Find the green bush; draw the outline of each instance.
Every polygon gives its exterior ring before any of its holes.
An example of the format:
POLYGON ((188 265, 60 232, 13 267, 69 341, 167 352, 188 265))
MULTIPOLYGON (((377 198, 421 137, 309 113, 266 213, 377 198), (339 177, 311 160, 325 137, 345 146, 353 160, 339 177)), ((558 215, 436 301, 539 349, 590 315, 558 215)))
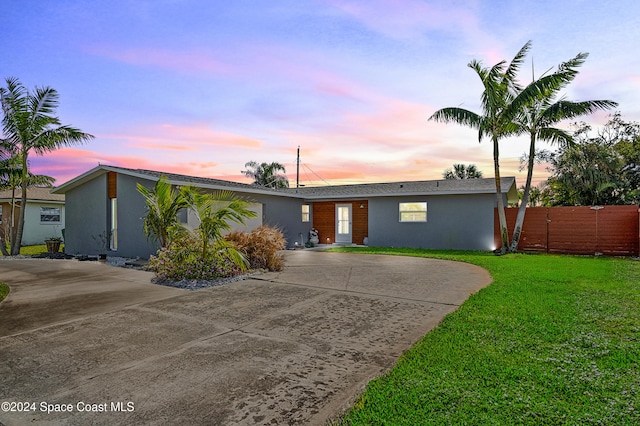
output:
POLYGON ((238 250, 244 253, 252 269, 266 269, 270 271, 279 271, 283 269, 284 265, 284 260, 279 251, 285 248, 286 241, 282 233, 276 228, 263 225, 248 233, 238 231, 230 233, 226 238, 235 244, 238 250))
POLYGON ((221 278, 225 278, 237 275, 241 273, 241 269, 232 261, 226 256, 222 250, 212 251, 208 254, 206 258, 203 258, 199 250, 192 249, 199 246, 196 241, 184 241, 182 245, 173 245, 169 248, 163 248, 158 251, 156 256, 151 256, 148 263, 147 268, 155 273, 157 277, 161 279, 178 280, 186 279, 205 280, 215 280, 221 278))

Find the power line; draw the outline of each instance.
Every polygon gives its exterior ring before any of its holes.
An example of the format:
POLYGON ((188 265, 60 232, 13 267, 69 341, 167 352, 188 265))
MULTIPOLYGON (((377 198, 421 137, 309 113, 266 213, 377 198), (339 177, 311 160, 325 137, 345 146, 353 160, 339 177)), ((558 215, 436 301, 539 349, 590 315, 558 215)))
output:
POLYGON ((319 179, 327 185, 330 186, 331 184, 319 175, 312 169, 304 163, 301 160, 300 163, 303 167, 305 169, 312 173, 319 179))

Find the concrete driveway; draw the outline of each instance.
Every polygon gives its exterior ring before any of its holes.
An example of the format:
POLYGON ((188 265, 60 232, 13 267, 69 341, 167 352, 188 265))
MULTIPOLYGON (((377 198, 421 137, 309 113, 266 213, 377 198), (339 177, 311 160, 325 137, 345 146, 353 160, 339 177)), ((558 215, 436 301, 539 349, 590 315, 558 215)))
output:
POLYGON ((371 379, 393 366, 400 355, 475 292, 492 281, 487 271, 472 265, 429 259, 304 251, 286 252, 286 270, 231 284, 192 292, 150 284, 151 274, 94 263, 60 260, 0 260, 0 279, 11 286, 11 294, 0 306, 0 417, 4 425, 41 424, 96 425, 233 424, 324 424, 345 409, 371 379))

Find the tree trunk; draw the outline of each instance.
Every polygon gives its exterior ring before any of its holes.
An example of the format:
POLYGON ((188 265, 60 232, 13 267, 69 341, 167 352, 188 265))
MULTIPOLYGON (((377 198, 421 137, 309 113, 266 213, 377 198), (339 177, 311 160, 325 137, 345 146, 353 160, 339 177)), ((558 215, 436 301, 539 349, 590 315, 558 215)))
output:
POLYGON ((518 247, 519 241, 522 233, 522 229, 526 212, 527 205, 529 200, 533 171, 535 156, 535 135, 533 132, 530 136, 530 149, 528 163, 528 171, 523 196, 519 208, 514 228, 513 236, 509 250, 511 252, 516 252, 518 247))
POLYGON ((8 256, 10 255, 7 249, 7 242, 4 235, 1 237, 0 238, 0 251, 4 256, 8 256))
POLYGON ((505 209, 501 188, 501 184, 499 164, 499 151, 498 140, 494 136, 493 140, 494 148, 494 164, 495 178, 497 202, 501 240, 500 254, 505 254, 508 249, 509 238, 506 220, 505 209))
POLYGON ((22 169, 21 190, 22 188, 20 211, 15 240, 11 243, 11 255, 20 255, 21 242, 23 234, 27 199, 28 175, 27 153, 23 152, 22 159, 22 169))
POLYGON ((15 211, 16 207, 15 192, 15 186, 13 186, 12 189, 11 203, 10 218, 8 226, 8 233, 9 249, 11 252, 14 242, 16 238, 16 234, 17 228, 16 230, 15 211))

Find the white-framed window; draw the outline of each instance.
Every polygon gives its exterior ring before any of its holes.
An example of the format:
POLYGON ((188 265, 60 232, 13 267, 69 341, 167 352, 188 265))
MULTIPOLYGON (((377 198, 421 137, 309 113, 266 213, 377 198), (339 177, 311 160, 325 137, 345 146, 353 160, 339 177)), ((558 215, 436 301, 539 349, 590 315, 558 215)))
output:
POLYGON ((399 205, 399 222, 427 222, 427 202, 400 202, 399 205))
POLYGON ((57 223, 61 222, 61 207, 40 207, 40 223, 57 223))
POLYGON ((301 214, 302 222, 310 222, 310 205, 308 204, 303 204, 301 207, 301 214))

